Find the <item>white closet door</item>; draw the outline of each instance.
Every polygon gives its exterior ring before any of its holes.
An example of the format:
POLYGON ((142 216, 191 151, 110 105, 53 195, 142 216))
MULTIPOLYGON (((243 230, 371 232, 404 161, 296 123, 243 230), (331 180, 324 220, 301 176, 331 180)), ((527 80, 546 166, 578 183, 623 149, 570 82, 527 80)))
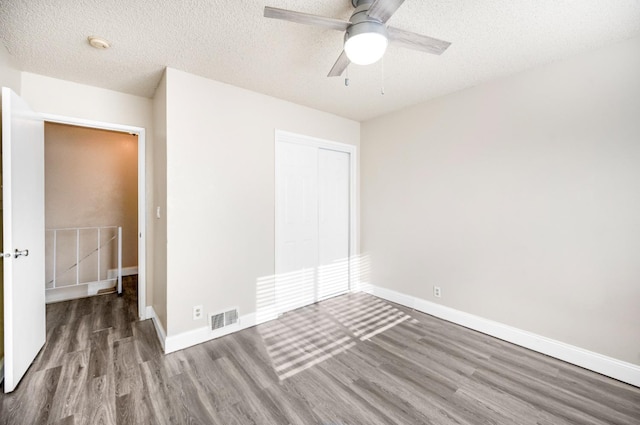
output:
POLYGON ((318 292, 318 299, 345 292, 349 290, 349 238, 350 231, 349 224, 350 208, 350 153, 320 148, 318 152, 319 217, 318 227, 319 231, 319 258, 317 282, 318 292))
POLYGON ((276 270, 275 285, 276 309, 280 312, 288 311, 315 302, 317 298, 315 281, 318 256, 318 148, 289 143, 276 143, 276 270))

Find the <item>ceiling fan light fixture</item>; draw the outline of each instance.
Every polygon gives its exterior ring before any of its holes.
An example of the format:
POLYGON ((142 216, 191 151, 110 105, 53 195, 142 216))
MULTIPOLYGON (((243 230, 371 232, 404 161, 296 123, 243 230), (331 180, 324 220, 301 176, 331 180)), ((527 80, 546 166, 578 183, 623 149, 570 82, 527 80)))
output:
POLYGON ((385 25, 374 22, 364 22, 350 27, 345 37, 344 49, 347 56, 351 62, 360 65, 368 65, 376 62, 381 59, 385 52, 388 44, 388 37, 385 25))

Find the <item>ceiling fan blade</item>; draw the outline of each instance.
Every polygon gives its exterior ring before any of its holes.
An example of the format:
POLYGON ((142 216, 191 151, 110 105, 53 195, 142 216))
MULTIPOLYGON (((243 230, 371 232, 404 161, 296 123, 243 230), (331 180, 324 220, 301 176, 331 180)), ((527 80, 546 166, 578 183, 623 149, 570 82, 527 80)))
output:
POLYGON ((264 17, 285 20, 302 24, 319 26, 341 31, 345 31, 350 24, 350 22, 337 19, 288 10, 266 6, 264 10, 264 17))
POLYGON ((442 54, 452 43, 427 36, 407 31, 402 30, 392 27, 387 27, 390 41, 396 45, 407 48, 426 52, 438 55, 442 54))
POLYGON ((347 56, 344 49, 327 76, 330 77, 341 76, 344 71, 350 63, 350 61, 347 56))
POLYGON ((399 7, 403 4, 404 0, 377 0, 368 8, 367 15, 372 18, 377 19, 385 23, 396 11, 399 7))

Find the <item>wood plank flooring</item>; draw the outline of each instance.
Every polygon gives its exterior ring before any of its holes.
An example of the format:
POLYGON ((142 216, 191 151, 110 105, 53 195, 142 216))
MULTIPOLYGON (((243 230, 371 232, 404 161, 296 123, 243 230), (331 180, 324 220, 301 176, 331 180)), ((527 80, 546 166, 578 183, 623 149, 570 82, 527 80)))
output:
POLYGON ((280 319, 168 355, 163 355, 151 321, 136 322, 135 281, 125 282, 125 296, 108 295, 48 305, 47 310, 47 343, 14 393, 0 395, 0 424, 42 424, 65 425, 94 424, 223 424, 321 424, 325 425, 386 424, 517 424, 521 425, 616 424, 640 425, 640 389, 365 294, 349 294, 285 314, 280 319))

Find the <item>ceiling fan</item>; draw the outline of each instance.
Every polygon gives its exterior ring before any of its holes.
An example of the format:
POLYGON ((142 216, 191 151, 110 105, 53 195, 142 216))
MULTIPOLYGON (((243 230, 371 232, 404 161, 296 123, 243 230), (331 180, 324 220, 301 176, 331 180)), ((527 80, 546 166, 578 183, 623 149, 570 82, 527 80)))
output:
POLYGON ((345 31, 344 40, 344 49, 327 76, 340 76, 351 62, 362 65, 374 63, 382 57, 389 42, 402 47, 418 50, 433 54, 440 55, 450 46, 449 42, 387 26, 386 23, 399 7, 403 4, 404 0, 351 0, 355 10, 348 21, 266 6, 264 10, 264 16, 268 18, 280 19, 303 24, 320 26, 340 31, 345 31))

